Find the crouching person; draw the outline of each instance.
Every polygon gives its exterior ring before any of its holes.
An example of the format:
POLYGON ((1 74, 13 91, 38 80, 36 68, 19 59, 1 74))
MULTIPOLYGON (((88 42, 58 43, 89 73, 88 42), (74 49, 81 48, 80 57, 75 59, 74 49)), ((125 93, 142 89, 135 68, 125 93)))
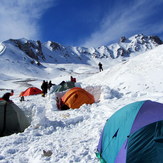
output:
POLYGON ((65 104, 64 104, 62 100, 60 100, 62 99, 57 97, 56 100, 57 108, 60 110, 66 110, 71 109, 65 104))
POLYGON ((11 92, 9 92, 5 93, 2 97, 3 100, 8 101, 12 101, 9 99, 11 98, 9 97, 14 95, 14 91, 12 89, 11 92))

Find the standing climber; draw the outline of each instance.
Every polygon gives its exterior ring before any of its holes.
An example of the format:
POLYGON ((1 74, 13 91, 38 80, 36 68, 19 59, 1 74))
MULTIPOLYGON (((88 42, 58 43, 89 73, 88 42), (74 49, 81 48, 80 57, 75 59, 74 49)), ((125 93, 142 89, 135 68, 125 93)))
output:
POLYGON ((103 71, 102 63, 100 61, 98 65, 99 66, 99 70, 100 72, 103 71))
POLYGON ((51 88, 53 84, 52 85, 51 79, 48 84, 48 90, 50 90, 50 88, 51 88))
POLYGON ((41 86, 42 92, 43 92, 42 97, 46 97, 45 96, 47 93, 48 85, 48 81, 47 83, 44 79, 43 82, 41 86))

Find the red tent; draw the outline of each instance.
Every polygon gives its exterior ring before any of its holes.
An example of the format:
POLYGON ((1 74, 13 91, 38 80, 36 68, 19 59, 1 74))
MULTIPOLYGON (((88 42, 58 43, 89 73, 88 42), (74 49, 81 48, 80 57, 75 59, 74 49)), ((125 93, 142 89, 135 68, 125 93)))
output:
POLYGON ((26 91, 21 92, 19 96, 27 96, 39 94, 42 94, 42 91, 39 89, 35 87, 31 87, 25 90, 26 91))

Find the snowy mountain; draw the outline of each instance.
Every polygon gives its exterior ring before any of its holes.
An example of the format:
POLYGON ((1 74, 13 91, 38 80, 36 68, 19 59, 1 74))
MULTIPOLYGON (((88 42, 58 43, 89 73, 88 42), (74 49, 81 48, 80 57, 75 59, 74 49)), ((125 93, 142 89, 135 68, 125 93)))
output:
POLYGON ((141 53, 153 48, 163 43, 157 36, 146 36, 142 34, 138 34, 131 37, 130 38, 122 37, 121 38, 119 42, 108 46, 103 46, 96 48, 73 47, 66 47, 57 43, 51 41, 45 42, 47 43, 42 43, 39 41, 34 41, 23 39, 15 40, 11 39, 3 43, 9 43, 13 45, 30 57, 39 62, 63 63, 67 62, 70 63, 74 63, 77 59, 79 63, 83 62, 86 63, 86 60, 84 60, 84 57, 89 58, 93 57, 98 58, 110 58, 114 59, 119 57, 122 56, 124 57, 129 56, 134 53, 141 53))
POLYGON ((142 35, 136 35, 128 39, 123 37, 120 42, 106 47, 94 48, 88 48, 66 47, 54 43, 53 45, 49 42, 43 44, 33 41, 28 41, 25 39, 15 41, 11 40, 3 42, 0 46, 0 61, 1 65, 0 82, 0 95, 8 91, 7 89, 14 89, 15 93, 10 99, 22 109, 28 118, 31 124, 24 132, 0 138, 0 162, 9 163, 97 163, 99 162, 95 154, 100 136, 106 121, 113 113, 122 107, 132 102, 143 100, 151 100, 163 103, 162 95, 163 93, 163 62, 163 47, 162 42, 156 37, 146 37, 142 35), (48 79, 57 84, 64 80, 69 80, 70 75, 74 76, 81 87, 87 90, 96 97, 96 102, 91 105, 83 105, 78 109, 62 111, 57 110, 55 97, 55 94, 49 94, 44 98, 40 95, 25 97, 25 102, 20 102, 19 94, 30 86, 34 86, 40 88, 43 79, 48 79), (99 73, 96 63, 100 60, 106 61, 104 65, 104 71, 99 73), (109 61, 118 59, 121 61, 111 67, 107 65, 109 61), (125 56, 118 55, 117 50, 121 48, 125 49, 125 56), (127 61, 126 56, 135 56, 127 61), (18 46, 18 42, 23 44, 18 46), (94 55, 95 51, 98 55, 94 55))
POLYGON ((16 39, 18 40, 11 39, 3 42, 0 46, 0 63, 5 62, 6 67, 3 67, 3 72, 8 71, 6 72, 11 72, 16 71, 17 73, 24 74, 24 72, 29 72, 24 75, 29 75, 33 76, 41 71, 42 73, 47 66, 43 63, 62 64, 69 63, 69 64, 73 63, 80 64, 88 64, 86 65, 93 64, 95 67, 99 61, 99 60, 103 62, 111 65, 112 62, 118 60, 123 60, 127 58, 125 57, 135 56, 139 54, 152 49, 163 43, 157 36, 146 36, 142 34, 138 34, 133 36, 129 38, 123 37, 120 39, 119 43, 112 44, 108 46, 103 46, 96 48, 90 47, 92 48, 78 47, 66 47, 57 43, 50 41, 43 43, 39 41, 35 41, 24 39, 16 39), (36 72, 30 72, 34 67, 36 72), (17 67, 17 70, 13 69, 13 67, 17 67))

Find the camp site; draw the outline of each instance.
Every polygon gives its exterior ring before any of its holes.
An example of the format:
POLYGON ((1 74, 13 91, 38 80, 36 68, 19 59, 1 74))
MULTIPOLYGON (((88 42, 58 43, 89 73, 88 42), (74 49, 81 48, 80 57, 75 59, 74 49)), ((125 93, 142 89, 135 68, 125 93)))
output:
MULTIPOLYGON (((39 47, 39 43, 26 42, 24 39, 15 41, 10 40, 1 45, 6 47, 0 54, 1 71, 0 76, 0 159, 0 163, 102 163, 163 163, 163 107, 163 45, 158 45, 154 48, 147 51, 142 50, 141 53, 131 57, 122 57, 113 59, 110 57, 102 57, 98 58, 94 53, 98 51, 101 56, 106 49, 103 47, 95 51, 92 48, 88 49, 72 48, 72 53, 68 57, 67 52, 63 47, 53 43, 42 44, 42 52, 45 56, 45 58, 40 54, 40 58, 33 59, 18 49, 17 43, 22 43, 19 47, 22 48, 22 44, 26 47, 32 44, 32 48, 36 46, 39 47), (103 71, 99 71, 98 64, 100 61, 103 66, 103 71), (3 96, 7 93, 9 99, 4 101, 3 96), (46 91, 42 86, 43 83, 47 84, 46 91), (65 54, 59 53, 59 49, 65 54), (48 84, 51 80, 50 88, 48 84), (12 90, 15 92, 11 95, 12 90), (87 51, 89 52, 86 56, 87 51)), ((137 35, 133 38, 142 38, 142 35, 137 35)), ((150 41, 150 47, 155 45, 150 41)), ((127 43, 123 43, 125 48, 127 43)), ((131 43, 133 47, 133 39, 131 43)))

